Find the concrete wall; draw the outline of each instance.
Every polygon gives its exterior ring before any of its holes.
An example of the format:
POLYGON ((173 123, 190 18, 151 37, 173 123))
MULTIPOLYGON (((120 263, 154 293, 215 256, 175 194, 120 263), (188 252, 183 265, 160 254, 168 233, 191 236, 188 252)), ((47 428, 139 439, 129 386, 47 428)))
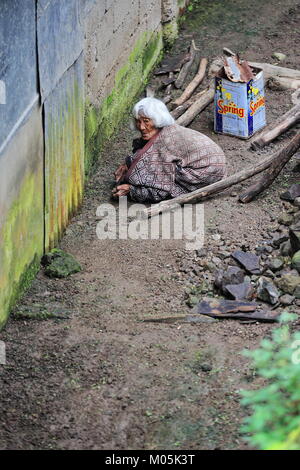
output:
POLYGON ((44 232, 43 167, 43 135, 41 109, 37 104, 27 118, 18 129, 14 136, 1 154, 0 163, 0 208, 1 212, 0 223, 0 328, 5 324, 9 310, 21 293, 29 286, 39 267, 39 263, 44 247, 44 232))
POLYGON ((36 9, 35 0, 25 0, 21 3, 17 0, 2 0, 0 12, 0 79, 5 85, 6 95, 0 106, 0 329, 4 324, 13 302, 28 285, 38 270, 40 257, 43 253, 44 241, 44 221, 43 217, 44 191, 43 137, 42 120, 42 112, 39 102, 36 48, 36 9))
POLYGON ((113 134, 147 80, 147 76, 160 56, 163 46, 163 36, 168 44, 176 34, 176 18, 187 0, 63 0, 1 0, 0 19, 0 245, 0 329, 5 323, 12 305, 38 271, 41 254, 56 245, 73 213, 81 203, 85 176, 89 173, 93 160, 98 157, 104 141, 113 134))
POLYGON ((123 116, 137 94, 143 86, 151 69, 161 53, 162 47, 162 27, 161 23, 162 11, 162 0, 97 0, 87 3, 85 13, 85 60, 86 106, 86 166, 88 171, 90 165, 99 153, 102 143, 114 132, 123 116))

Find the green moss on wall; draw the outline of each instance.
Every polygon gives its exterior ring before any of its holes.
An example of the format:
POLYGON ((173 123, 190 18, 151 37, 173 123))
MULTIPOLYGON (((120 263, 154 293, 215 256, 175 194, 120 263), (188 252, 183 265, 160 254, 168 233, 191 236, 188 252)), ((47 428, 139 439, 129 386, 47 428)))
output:
POLYGON ((165 48, 168 49, 173 45, 178 36, 178 26, 177 19, 174 18, 173 20, 163 25, 163 39, 165 48))
POLYGON ((70 75, 62 86, 57 88, 53 101, 45 109, 46 113, 45 122, 45 244, 45 250, 53 249, 60 239, 71 217, 78 209, 82 201, 84 180, 84 129, 83 125, 84 105, 83 87, 78 82, 76 76, 70 75))
POLYGON ((85 123, 85 173, 88 174, 92 165, 97 159, 105 141, 115 133, 126 113, 132 105, 135 99, 147 82, 147 78, 154 65, 160 58, 163 45, 161 32, 153 33, 145 32, 139 39, 129 57, 126 65, 119 70, 116 75, 113 89, 109 96, 102 102, 101 106, 98 110, 90 104, 86 104, 85 123))
POLYGON ((30 285, 39 268, 39 260, 43 253, 43 239, 44 235, 43 224, 43 176, 40 172, 25 175, 17 198, 14 201, 8 212, 5 216, 5 221, 0 230, 0 263, 1 267, 0 278, 0 329, 5 325, 11 308, 16 301, 30 285))

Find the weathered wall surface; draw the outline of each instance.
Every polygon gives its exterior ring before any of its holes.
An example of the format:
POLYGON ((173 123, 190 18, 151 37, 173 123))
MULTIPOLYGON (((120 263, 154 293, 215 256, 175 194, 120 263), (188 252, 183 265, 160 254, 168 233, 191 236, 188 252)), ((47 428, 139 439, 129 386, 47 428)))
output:
POLYGON ((31 111, 30 115, 20 127, 0 157, 0 199, 1 203, 0 232, 0 329, 5 322, 11 306, 18 297, 29 285, 37 271, 44 247, 43 192, 43 136, 41 110, 38 105, 31 111))
POLYGON ((36 8, 34 0, 26 0, 21 3, 16 0, 2 0, 0 12, 0 79, 5 85, 6 93, 5 104, 0 104, 0 329, 5 322, 11 305, 37 272, 40 257, 43 253, 44 237, 43 204, 44 195, 43 190, 43 138, 41 109, 38 103, 39 99, 37 77, 36 42, 36 31, 35 24, 36 8))
POLYGON ((182 14, 189 2, 189 0, 163 0, 162 3, 162 18, 161 18, 163 30, 163 37, 165 46, 171 46, 178 34, 178 25, 177 21, 178 17, 182 14))
POLYGON ((87 170, 91 161, 96 158, 103 141, 113 134, 124 114, 145 82, 153 65, 157 60, 162 49, 162 28, 161 24, 162 6, 162 0, 106 0, 87 1, 85 13, 85 76, 87 105, 86 110, 86 128, 87 170))
POLYGON ((85 176, 89 171, 92 161, 98 157, 104 141, 113 134, 144 84, 151 69, 162 53, 163 35, 167 43, 177 34, 176 18, 187 0, 63 0, 1 0, 0 17, 0 329, 5 323, 11 306, 36 273, 41 255, 56 245, 73 213, 81 203, 85 176))
POLYGON ((44 108, 45 156, 45 250, 52 249, 58 242, 70 218, 80 204, 82 199, 84 176, 84 79, 83 44, 82 4, 80 0, 37 0, 37 31, 40 90, 44 108))

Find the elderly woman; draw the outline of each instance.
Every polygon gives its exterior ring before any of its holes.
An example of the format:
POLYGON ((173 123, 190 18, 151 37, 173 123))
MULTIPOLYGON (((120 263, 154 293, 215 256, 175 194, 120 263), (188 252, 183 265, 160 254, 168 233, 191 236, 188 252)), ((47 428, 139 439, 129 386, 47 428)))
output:
POLYGON ((226 163, 224 154, 220 147, 206 136, 194 130, 177 125, 163 102, 154 98, 144 98, 133 107, 136 128, 141 132, 141 138, 133 140, 133 154, 126 157, 125 163, 120 165, 114 174, 117 185, 113 192, 114 197, 129 195, 132 200, 140 202, 158 202, 162 200, 176 197, 208 185, 222 179, 226 174, 226 163))

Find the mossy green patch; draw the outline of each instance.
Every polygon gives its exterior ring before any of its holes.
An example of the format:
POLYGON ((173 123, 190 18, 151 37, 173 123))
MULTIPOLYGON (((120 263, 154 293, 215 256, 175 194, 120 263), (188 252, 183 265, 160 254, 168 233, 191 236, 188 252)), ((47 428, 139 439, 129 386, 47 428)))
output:
POLYGON ((59 89, 59 86, 52 97, 52 101, 47 108, 46 103, 45 135, 45 250, 51 249, 56 246, 64 231, 70 219, 82 202, 84 179, 84 100, 82 83, 75 75, 70 73, 59 89))
POLYGON ((116 132, 126 113, 132 105, 134 100, 141 91, 145 85, 149 74, 155 64, 160 58, 163 45, 161 32, 150 33, 145 31, 138 40, 125 65, 116 73, 113 90, 104 100, 98 110, 91 104, 87 102, 85 117, 85 174, 89 174, 91 166, 97 160, 105 142, 116 132))
POLYGON ((43 257, 42 261, 45 266, 46 264, 45 273, 46 275, 52 278, 64 278, 74 273, 80 272, 82 268, 78 261, 70 254, 60 249, 53 249, 43 257))
POLYGON ((4 215, 5 219, 0 231, 0 264, 1 268, 0 279, 0 330, 5 324, 12 306, 30 285, 36 274, 39 268, 39 261, 43 251, 43 241, 44 237, 43 222, 43 177, 42 172, 38 172, 25 175, 17 197, 14 201, 7 214, 4 215))
POLYGON ((173 19, 173 20, 163 25, 163 37, 164 45, 166 49, 170 49, 172 45, 173 45, 178 36, 178 26, 177 19, 173 19))
POLYGON ((14 309, 13 314, 15 319, 26 320, 46 320, 51 319, 64 320, 70 318, 71 311, 63 306, 56 303, 41 304, 39 303, 34 303, 30 305, 22 305, 18 306, 14 309))

